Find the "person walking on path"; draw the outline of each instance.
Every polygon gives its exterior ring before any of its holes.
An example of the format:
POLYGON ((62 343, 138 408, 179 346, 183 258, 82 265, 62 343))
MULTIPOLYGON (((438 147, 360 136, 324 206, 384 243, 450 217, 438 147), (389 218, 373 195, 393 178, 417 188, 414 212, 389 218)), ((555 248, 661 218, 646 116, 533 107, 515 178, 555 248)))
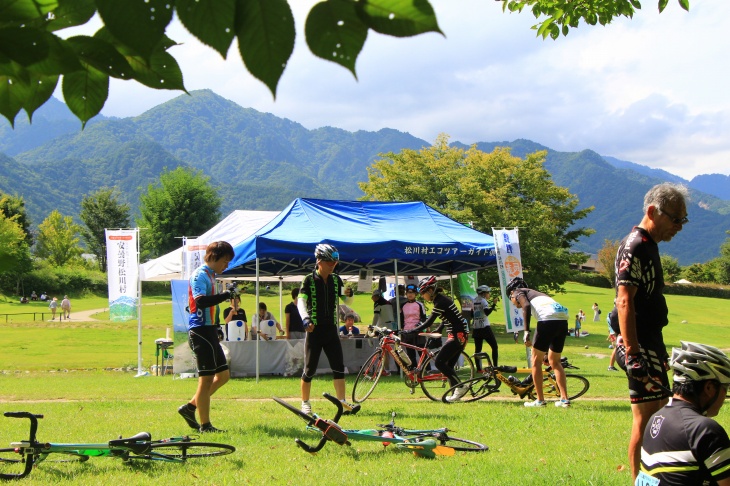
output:
POLYGON ((61 319, 66 318, 67 320, 70 319, 71 304, 68 295, 64 295, 64 297, 61 303, 61 319))
POLYGON ((210 419, 210 401, 213 394, 230 380, 229 368, 218 335, 218 327, 215 323, 215 310, 217 305, 236 296, 237 292, 233 290, 215 294, 215 275, 223 272, 234 257, 234 250, 228 242, 218 241, 207 246, 203 265, 194 271, 190 279, 188 298, 190 313, 188 325, 188 340, 192 351, 196 358, 199 378, 196 392, 190 402, 179 407, 178 412, 191 428, 198 430, 202 433, 225 432, 212 426, 210 419), (200 422, 196 421, 196 409, 200 418, 200 422))
POLYGON ((668 308, 663 294, 664 279, 658 244, 672 239, 688 223, 686 201, 689 193, 684 186, 666 183, 653 186, 645 195, 642 220, 620 243, 616 257, 616 305, 620 331, 623 343, 617 350, 617 356, 625 356, 625 361, 632 415, 632 427, 628 449, 628 455, 633 479, 638 475, 643 437, 649 418, 667 403, 668 393, 654 383, 660 383, 665 389, 669 386, 667 356, 662 329, 668 322, 668 308))
POLYGON ((49 309, 51 310, 52 314, 52 321, 55 320, 57 310, 58 306, 58 301, 57 297, 54 297, 50 300, 49 305, 49 309))

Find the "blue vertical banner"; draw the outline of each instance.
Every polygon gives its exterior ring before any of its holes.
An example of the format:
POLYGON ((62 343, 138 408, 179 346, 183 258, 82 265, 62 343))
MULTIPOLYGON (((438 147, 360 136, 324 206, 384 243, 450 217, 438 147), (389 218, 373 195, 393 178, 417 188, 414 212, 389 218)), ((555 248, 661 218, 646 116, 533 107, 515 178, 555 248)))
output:
POLYGON ((505 290, 506 285, 514 278, 523 276, 519 243, 518 228, 508 229, 504 228, 498 229, 492 228, 495 245, 501 294, 504 305, 506 324, 506 332, 516 332, 524 329, 524 325, 522 313, 520 309, 515 308, 509 300, 505 290))

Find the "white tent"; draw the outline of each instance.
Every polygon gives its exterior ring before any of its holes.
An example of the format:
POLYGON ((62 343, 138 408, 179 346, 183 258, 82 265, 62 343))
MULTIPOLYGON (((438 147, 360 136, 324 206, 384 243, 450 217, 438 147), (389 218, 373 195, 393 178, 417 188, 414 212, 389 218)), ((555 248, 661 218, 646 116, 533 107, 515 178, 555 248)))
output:
MULTIPOLYGON (((235 210, 212 228, 197 238, 202 241, 209 242, 224 240, 235 246, 246 239, 268 223, 281 212, 277 211, 257 211, 235 210)), ((145 281, 166 281, 182 279, 182 247, 162 256, 140 265, 140 280, 145 281)))

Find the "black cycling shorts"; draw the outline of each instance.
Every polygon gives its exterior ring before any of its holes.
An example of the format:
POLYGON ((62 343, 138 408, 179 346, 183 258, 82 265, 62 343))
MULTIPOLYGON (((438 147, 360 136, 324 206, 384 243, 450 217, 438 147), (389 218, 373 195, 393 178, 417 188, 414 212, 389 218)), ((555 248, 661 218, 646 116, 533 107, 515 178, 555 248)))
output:
POLYGON ((550 350, 556 353, 562 353, 566 337, 568 333, 568 320, 551 320, 549 321, 538 321, 536 327, 533 343, 533 347, 539 351, 544 352, 550 350))
POLYGON ((211 376, 229 369, 225 355, 219 341, 217 330, 218 326, 204 326, 190 329, 188 339, 190 347, 196 359, 198 372, 199 376, 211 376))

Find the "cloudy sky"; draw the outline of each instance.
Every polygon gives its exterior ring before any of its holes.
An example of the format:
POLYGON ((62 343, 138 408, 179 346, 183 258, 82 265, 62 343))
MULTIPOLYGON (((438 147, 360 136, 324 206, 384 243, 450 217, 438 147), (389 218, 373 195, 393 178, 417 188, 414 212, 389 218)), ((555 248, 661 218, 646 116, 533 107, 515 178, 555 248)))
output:
MULTIPOLYGON (((177 23, 168 30, 169 37, 184 44, 170 50, 180 63, 188 91, 207 88, 240 105, 293 120, 309 128, 332 126, 350 130, 376 130, 386 127, 404 131, 431 142, 442 132, 461 142, 504 141, 526 138, 560 151, 589 150, 665 170, 688 179, 702 173, 730 174, 730 104, 727 21, 730 17, 730 1, 692 0, 689 14, 673 0, 660 16, 656 0, 647 0, 632 20, 619 19, 607 27, 582 25, 557 41, 537 39, 530 27, 536 22, 530 13, 516 14, 502 13, 501 3, 489 0, 431 0, 445 36, 431 33, 404 40, 371 33, 357 62, 357 80, 345 69, 316 57, 308 50, 302 35, 306 13, 316 1, 292 0, 298 35, 296 48, 280 82, 275 102, 267 88, 246 71, 234 43, 227 61, 192 37, 177 23)), ((112 81, 110 97, 102 114, 122 117, 138 115, 180 93, 154 91, 132 82, 112 81)))

